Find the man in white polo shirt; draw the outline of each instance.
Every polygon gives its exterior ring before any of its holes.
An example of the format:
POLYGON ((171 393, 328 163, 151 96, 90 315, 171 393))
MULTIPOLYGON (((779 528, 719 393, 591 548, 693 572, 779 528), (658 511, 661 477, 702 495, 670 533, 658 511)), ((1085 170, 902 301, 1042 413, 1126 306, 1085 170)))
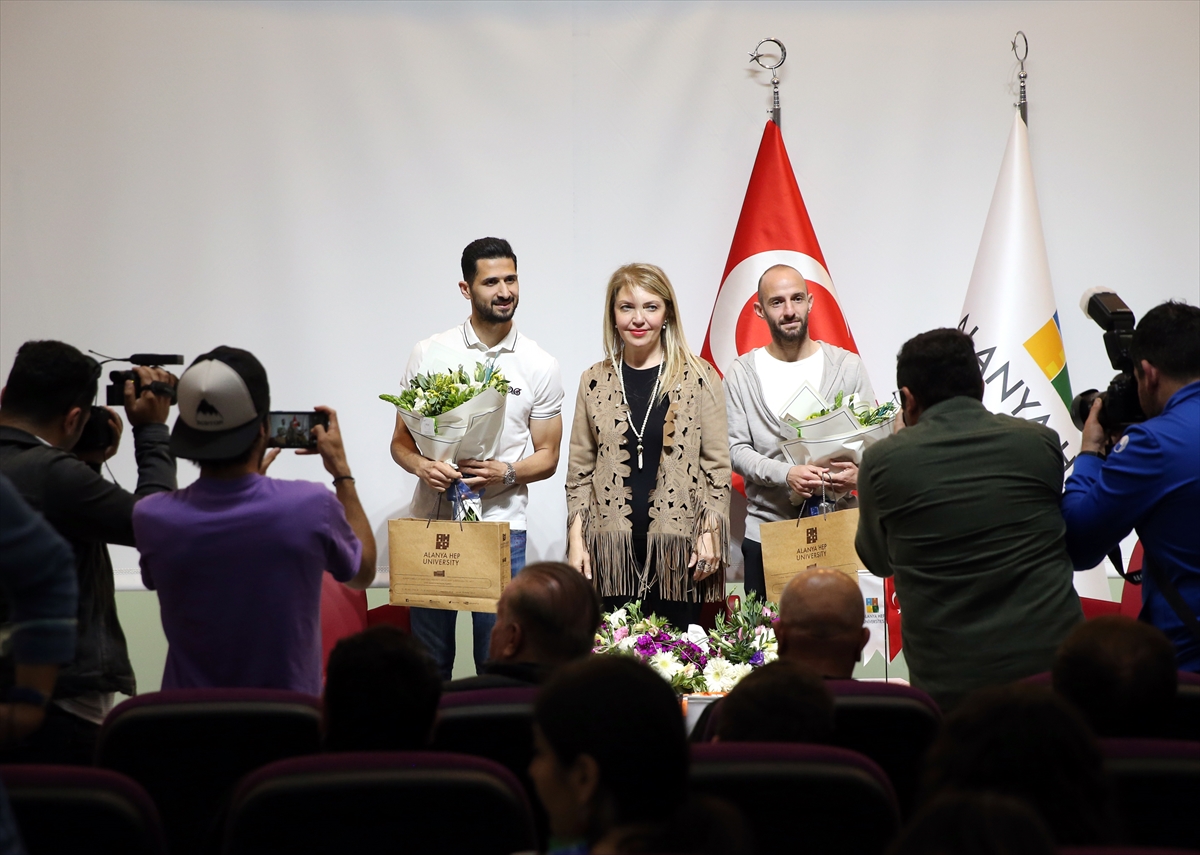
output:
POLYGON ((852 352, 809 337, 809 316, 813 298, 802 275, 791 266, 773 265, 759 279, 755 313, 768 324, 772 343, 739 356, 724 377, 732 469, 744 478, 747 510, 743 548, 746 589, 766 598, 760 530, 760 524, 811 514, 817 510, 823 478, 840 493, 856 489, 858 468, 851 462, 836 462, 828 469, 809 465, 793 466, 785 459, 780 443, 796 437, 796 431, 782 419, 783 409, 805 381, 830 402, 840 393, 868 403, 876 399, 860 358, 852 352), (805 498, 805 504, 796 508, 789 499, 792 492, 805 498))
MULTIPOLYGON (((511 570, 514 577, 525 564, 527 484, 551 477, 557 469, 562 432, 561 408, 564 394, 557 360, 515 329, 513 318, 520 299, 516 257, 507 240, 488 237, 471 242, 462 252, 460 292, 471 304, 471 316, 462 324, 417 343, 409 359, 402 384, 405 389, 421 368, 426 353, 433 343, 464 353, 464 367, 493 360, 510 384, 504 431, 494 460, 458 460, 458 468, 421 456, 402 419, 398 416, 390 450, 396 463, 419 478, 409 512, 413 518, 450 517, 452 502, 441 494, 460 476, 473 491, 483 488, 483 521, 506 521, 510 524, 511 570)), ((455 655, 455 611, 413 608, 411 612, 412 633, 429 648, 444 679, 451 677, 455 655)), ((495 613, 472 613, 474 658, 478 671, 486 660, 495 613)))

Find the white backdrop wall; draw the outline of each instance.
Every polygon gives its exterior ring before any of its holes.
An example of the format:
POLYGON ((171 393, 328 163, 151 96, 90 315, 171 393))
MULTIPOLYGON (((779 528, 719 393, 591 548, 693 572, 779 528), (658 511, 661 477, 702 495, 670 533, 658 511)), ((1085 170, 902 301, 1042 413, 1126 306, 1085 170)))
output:
MULTIPOLYGON (((117 356, 139 350, 196 354, 222 343, 250 348, 269 368, 274 408, 337 407, 363 502, 382 538, 387 518, 402 515, 414 482, 387 453, 395 414, 376 394, 395 390, 412 343, 467 316, 456 286, 461 247, 488 233, 511 239, 521 262, 520 327, 562 362, 569 427, 577 377, 600 354, 601 292, 611 269, 632 259, 660 263, 674 279, 689 340, 701 345, 769 102, 769 75, 746 65, 746 53, 764 36, 778 37, 790 48, 782 85, 784 137, 822 247, 876 389, 890 391, 899 344, 920 331, 957 322, 1009 128, 1017 69, 1007 42, 1019 27, 1028 33, 1031 144, 1047 245, 1074 387, 1104 384, 1111 374, 1097 329, 1075 307, 1086 287, 1114 285, 1139 315, 1167 297, 1197 302, 1200 279, 1200 4, 1195 2, 815 3, 413 3, 27 2, 0 3, 0 371, 6 376, 20 342, 48 336, 117 356)), ((565 444, 560 474, 531 490, 530 559, 563 554, 565 444)), ((325 479, 317 460, 287 457, 274 465, 280 477, 325 479)), ((130 448, 113 460, 114 475, 128 488, 136 481, 130 448)), ((117 567, 136 567, 133 551, 115 553, 117 567)), ((194 467, 180 463, 181 483, 195 478, 194 467)))

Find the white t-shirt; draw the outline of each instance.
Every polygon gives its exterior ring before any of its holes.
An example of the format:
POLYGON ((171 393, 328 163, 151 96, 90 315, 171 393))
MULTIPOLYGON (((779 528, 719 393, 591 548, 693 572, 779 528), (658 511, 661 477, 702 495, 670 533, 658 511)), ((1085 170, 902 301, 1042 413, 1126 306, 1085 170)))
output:
POLYGON ((811 387, 819 393, 825 365, 824 353, 819 347, 813 355, 794 362, 781 361, 770 355, 765 347, 754 350, 754 365, 761 382, 765 401, 771 411, 778 417, 782 418, 784 408, 803 384, 807 381, 811 387))
MULTIPOLYGON (((491 350, 480 341, 468 319, 463 324, 419 342, 413 349, 402 379, 402 388, 407 388, 412 378, 419 373, 426 353, 433 342, 464 354, 464 366, 470 369, 474 363, 493 359, 510 384, 505 413, 505 425, 495 459, 514 464, 530 454, 530 419, 549 419, 561 415, 564 394, 558 362, 532 340, 518 332, 514 324, 507 336, 491 350)), ((524 484, 513 487, 493 486, 487 488, 482 503, 484 521, 508 521, 512 530, 525 530, 528 489, 524 484)), ((451 517, 449 498, 433 491, 422 481, 418 481, 409 514, 414 518, 451 517)))

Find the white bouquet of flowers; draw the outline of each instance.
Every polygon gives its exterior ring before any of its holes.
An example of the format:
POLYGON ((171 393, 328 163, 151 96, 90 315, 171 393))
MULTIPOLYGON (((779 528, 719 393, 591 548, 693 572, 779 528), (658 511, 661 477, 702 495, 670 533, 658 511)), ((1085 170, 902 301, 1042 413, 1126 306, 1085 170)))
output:
POLYGON ((791 418, 786 419, 796 430, 798 438, 781 443, 781 450, 792 465, 810 465, 827 468, 833 461, 848 461, 860 465, 863 451, 871 445, 895 432, 898 427, 898 406, 891 401, 882 405, 862 404, 855 401, 853 395, 846 397, 839 391, 832 405, 827 405, 802 420, 791 418))
POLYGON ((398 396, 383 394, 379 397, 395 406, 423 456, 442 462, 453 462, 460 459, 488 460, 495 457, 504 424, 506 397, 510 384, 493 362, 477 363, 469 373, 461 364, 452 368, 444 363, 460 355, 449 351, 445 354, 430 353, 422 367, 426 370, 413 377, 408 388, 398 396))

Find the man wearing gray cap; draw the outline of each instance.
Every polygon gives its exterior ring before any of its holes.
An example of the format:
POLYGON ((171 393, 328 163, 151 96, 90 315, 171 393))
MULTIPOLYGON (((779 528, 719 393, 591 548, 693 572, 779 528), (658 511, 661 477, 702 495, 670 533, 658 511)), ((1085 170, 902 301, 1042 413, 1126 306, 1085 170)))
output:
POLYGON ((315 426, 316 450, 297 453, 318 453, 333 480, 334 494, 318 483, 272 479, 263 474, 278 451, 266 457, 269 387, 265 370, 252 353, 234 348, 220 347, 197 358, 180 379, 178 389, 179 417, 171 434, 171 452, 200 464, 200 478, 187 488, 138 504, 133 519, 145 585, 159 593, 163 626, 169 645, 162 688, 217 687, 282 688, 314 694, 321 693, 320 596, 323 572, 355 589, 366 589, 375 577, 375 542, 348 466, 335 411, 327 407, 316 408, 328 416, 328 427, 315 426))

